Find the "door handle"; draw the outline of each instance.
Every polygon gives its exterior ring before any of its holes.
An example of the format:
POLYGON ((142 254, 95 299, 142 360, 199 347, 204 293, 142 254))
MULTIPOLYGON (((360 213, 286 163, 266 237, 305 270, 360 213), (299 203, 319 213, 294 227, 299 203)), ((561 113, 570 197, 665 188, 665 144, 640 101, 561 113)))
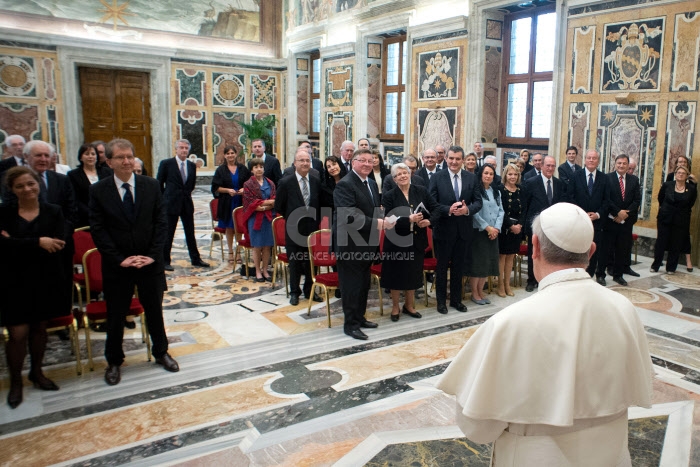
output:
POLYGON ((106 128, 106 125, 97 125, 98 128, 106 128))
POLYGON ((129 128, 132 129, 138 129, 139 127, 139 125, 129 125, 129 128))

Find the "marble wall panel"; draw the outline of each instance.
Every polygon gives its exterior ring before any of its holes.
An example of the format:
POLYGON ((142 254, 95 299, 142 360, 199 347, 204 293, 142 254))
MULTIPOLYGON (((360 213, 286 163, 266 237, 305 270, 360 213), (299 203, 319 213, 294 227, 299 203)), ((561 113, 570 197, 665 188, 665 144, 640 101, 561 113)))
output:
POLYGON ((379 138, 381 130, 381 81, 382 77, 381 70, 381 65, 377 64, 370 64, 367 68, 368 94, 367 129, 367 137, 374 138, 379 138))
POLYGON ((35 61, 33 57, 11 56, 0 56, 0 96, 21 97, 37 97, 37 75, 35 67, 35 61))
POLYGON ((433 148, 438 145, 449 147, 455 144, 455 135, 457 111, 456 107, 436 110, 426 109, 419 109, 417 115, 417 127, 419 132, 418 143, 418 154, 420 154, 426 149, 433 148))
POLYGON ((57 95, 56 85, 55 78, 55 63, 53 59, 49 58, 44 58, 42 61, 42 68, 44 84, 44 95, 47 100, 55 100, 57 95))
POLYGON ((697 102, 672 102, 668 104, 666 132, 664 144, 664 161, 663 166, 662 179, 665 180, 667 175, 675 170, 678 156, 683 155, 690 159, 692 169, 693 142, 695 134, 697 111, 697 102))
POLYGON ((654 198, 653 187, 655 164, 657 129, 657 119, 659 107, 657 103, 642 103, 629 106, 619 105, 615 103, 599 104, 599 111, 596 146, 602 157, 601 168, 605 173, 613 170, 615 156, 619 154, 627 154, 631 159, 637 160, 637 168, 635 174, 639 177, 642 190, 642 202, 639 219, 648 219, 650 215, 652 202, 654 198))
MULTIPOLYGON (((57 109, 55 105, 47 105, 46 110, 46 119, 48 126, 48 142, 52 143, 56 148, 60 148, 60 135, 59 130, 57 109)), ((61 163, 66 163, 65 155, 61 158, 61 163)))
POLYGON ((212 86, 213 106, 218 107, 225 107, 246 108, 245 75, 241 74, 213 72, 212 75, 212 86))
POLYGON ((352 130, 353 124, 353 116, 352 112, 344 111, 338 112, 326 112, 325 142, 325 157, 332 155, 339 155, 342 142, 346 140, 353 140, 353 134, 352 130))
POLYGON ((456 84, 460 81, 460 48, 441 48, 441 49, 433 50, 418 54, 419 82, 419 87, 418 100, 428 100, 459 99, 459 88, 456 84))
POLYGON ((574 28, 573 37, 573 52, 571 85, 570 92, 573 94, 588 94, 592 93, 595 48, 596 44, 595 40, 596 30, 596 26, 585 26, 574 28))
POLYGON ((567 146, 575 146, 578 150, 578 154, 576 163, 581 164, 583 157, 583 153, 588 146, 590 135, 591 103, 571 103, 569 110, 569 118, 567 146))
POLYGON ((605 24, 603 38, 604 47, 602 56, 600 92, 618 92, 622 90, 645 91, 658 91, 660 86, 663 52, 663 42, 665 23, 665 17, 659 17, 637 20, 633 22, 627 21, 615 23, 605 24))
POLYGON ((221 163, 223 159, 223 151, 226 146, 233 145, 240 154, 244 147, 240 137, 243 135, 243 129, 239 122, 245 122, 245 114, 241 112, 226 112, 220 111, 218 112, 213 112, 213 145, 215 157, 215 164, 217 165, 221 163))
POLYGON ((332 66, 325 69, 325 105, 328 107, 340 107, 353 106, 353 81, 354 77, 353 72, 354 67, 351 63, 346 65, 332 66))
POLYGON ((177 133, 175 136, 176 139, 188 139, 191 144, 190 154, 193 154, 200 158, 204 161, 203 167, 207 167, 209 164, 207 160, 207 153, 208 149, 207 138, 208 127, 207 120, 207 112, 198 110, 177 110, 177 133))
POLYGON ((497 143, 499 115, 499 99, 500 77, 502 65, 502 51, 500 47, 490 46, 486 46, 485 63, 484 71, 485 77, 484 96, 482 110, 482 134, 481 138, 483 142, 492 143, 497 143))
POLYGON ((175 70, 175 78, 178 85, 177 96, 177 104, 186 105, 196 105, 203 106, 205 101, 205 78, 206 72, 203 70, 198 70, 190 68, 179 68, 175 70))
POLYGON ((42 135, 41 124, 39 116, 39 106, 35 105, 20 103, 0 103, 0 139, 0 143, 4 143, 6 137, 13 134, 18 134, 24 137, 28 141, 34 139, 42 139, 42 135))
POLYGON ((675 17, 675 24, 673 46, 673 58, 670 89, 672 91, 697 91, 700 85, 700 11, 677 14, 675 17))
POLYGON ((276 106, 277 78, 273 76, 263 75, 251 75, 250 80, 252 100, 252 108, 257 109, 274 110, 276 106))
POLYGON ((397 144, 384 144, 383 147, 383 151, 379 151, 385 155, 386 162, 390 165, 402 162, 403 157, 405 152, 403 145, 397 144))
POLYGON ((309 75, 297 75, 297 134, 307 135, 310 127, 309 120, 309 75))

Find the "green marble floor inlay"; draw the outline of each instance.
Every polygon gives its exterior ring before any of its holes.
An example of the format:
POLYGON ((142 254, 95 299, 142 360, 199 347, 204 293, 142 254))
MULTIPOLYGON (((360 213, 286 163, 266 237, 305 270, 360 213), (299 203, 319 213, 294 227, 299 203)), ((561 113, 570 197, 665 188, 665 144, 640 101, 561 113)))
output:
POLYGON ((668 420, 668 415, 630 420, 629 419, 628 426, 629 435, 628 438, 629 449, 633 467, 645 467, 658 466, 659 464, 663 447, 668 420))
POLYGON ((486 467, 490 466, 491 450, 491 444, 482 445, 471 442, 464 438, 437 440, 388 445, 371 460, 365 466, 374 467, 409 466, 422 467, 444 467, 481 466, 486 467))

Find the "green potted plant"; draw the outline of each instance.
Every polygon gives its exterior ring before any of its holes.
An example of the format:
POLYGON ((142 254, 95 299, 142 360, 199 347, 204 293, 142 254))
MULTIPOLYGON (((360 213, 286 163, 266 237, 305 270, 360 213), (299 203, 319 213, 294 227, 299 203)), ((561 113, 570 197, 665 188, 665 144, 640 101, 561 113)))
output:
POLYGON ((266 151, 271 155, 274 151, 274 143, 273 134, 276 124, 276 120, 274 115, 268 115, 259 119, 253 118, 250 124, 241 122, 240 125, 244 129, 243 142, 246 152, 250 152, 250 145, 254 139, 261 139, 265 142, 266 151))

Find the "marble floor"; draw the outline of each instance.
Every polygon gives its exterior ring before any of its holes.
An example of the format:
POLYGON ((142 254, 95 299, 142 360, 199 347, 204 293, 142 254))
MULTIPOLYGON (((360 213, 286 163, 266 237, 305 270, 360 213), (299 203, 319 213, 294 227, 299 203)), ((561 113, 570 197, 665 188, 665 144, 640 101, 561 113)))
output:
MULTIPOLYGON (((455 425, 452 400, 433 387, 443 370, 481 323, 508 305, 527 296, 523 288, 515 289, 516 296, 502 299, 491 293, 491 306, 470 305, 468 313, 437 314, 432 294, 427 308, 421 293, 418 303, 423 319, 405 317, 395 323, 389 320, 389 301, 384 297, 385 314, 380 315, 376 285, 371 292, 368 315, 380 327, 368 330, 369 341, 354 341, 343 334, 340 302, 331 300, 332 327, 328 329, 324 303, 315 303, 307 316, 307 301, 291 307, 282 284, 256 283, 240 275, 229 262, 223 262, 218 242, 209 258, 210 225, 206 190, 198 190, 196 223, 201 255, 213 264, 211 269, 191 268, 180 230, 174 243, 175 272, 167 274, 169 287, 165 300, 165 315, 171 354, 180 362, 181 372, 172 375, 148 360, 138 329, 125 334, 126 361, 122 369, 122 382, 113 388, 104 384, 103 334, 92 332, 96 369, 77 376, 69 344, 51 335, 45 372, 62 387, 58 392, 42 392, 26 384, 23 404, 13 411, 5 404, 8 384, 4 353, 0 357, 0 465, 25 466, 62 465, 91 466, 121 465, 238 466, 488 466, 491 447, 466 441, 455 425)), ((653 408, 629 410, 629 443, 634 466, 669 466, 700 465, 700 408, 694 405, 700 397, 700 272, 671 274, 649 273, 650 258, 640 257, 634 268, 642 277, 628 277, 629 287, 608 287, 628 297, 635 305, 647 331, 655 371, 653 408)), ((85 340, 81 330, 81 353, 86 363, 85 340)))

